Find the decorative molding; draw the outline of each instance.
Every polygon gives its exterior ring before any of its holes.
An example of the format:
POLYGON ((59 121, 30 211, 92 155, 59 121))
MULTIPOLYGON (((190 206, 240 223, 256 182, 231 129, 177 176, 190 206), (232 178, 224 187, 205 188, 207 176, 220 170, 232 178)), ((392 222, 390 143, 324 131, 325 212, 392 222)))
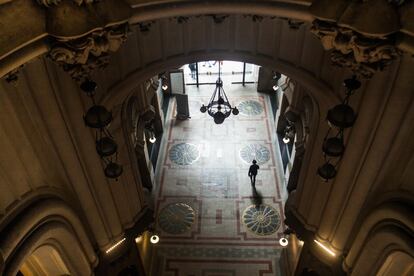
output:
POLYGON ((287 21, 290 28, 294 30, 298 30, 300 27, 300 26, 304 24, 304 23, 305 22, 296 20, 290 19, 287 20, 287 21))
POLYGON ((140 32, 143 33, 149 32, 152 25, 153 23, 154 25, 155 21, 148 21, 146 22, 141 22, 137 24, 139 27, 140 32))
POLYGON ((177 21, 178 24, 187 23, 187 21, 188 21, 190 17, 186 16, 179 16, 172 18, 177 21))
POLYGON ((365 36, 353 30, 343 27, 338 26, 337 24, 319 20, 315 20, 312 24, 311 32, 315 34, 320 40, 325 50, 332 50, 331 55, 331 59, 332 63, 341 67, 348 67, 356 74, 364 78, 371 78, 374 73, 382 70, 388 65, 398 56, 400 55, 400 51, 395 47, 395 40, 393 36, 373 37, 365 36))
POLYGON ((304 21, 296 20, 284 17, 269 17, 272 19, 278 18, 282 20, 286 21, 290 29, 294 30, 298 30, 305 22, 304 21))
MULTIPOLYGON (((53 5, 57 5, 63 0, 37 0, 37 3, 46 7, 49 7, 53 5)), ((95 0, 71 0, 74 2, 79 6, 83 5, 84 4, 90 4, 94 2, 98 2, 95 0)))
POLYGON ((78 39, 71 40, 61 39, 57 39, 53 42, 48 56, 54 61, 63 67, 64 70, 69 73, 74 80, 81 81, 88 77, 92 71, 98 68, 104 68, 109 62, 109 54, 118 50, 122 43, 126 41, 128 30, 128 24, 122 24, 114 27, 109 27, 102 30, 96 31, 78 39))
POLYGON ((214 22, 214 23, 219 24, 223 23, 225 20, 225 19, 229 17, 229 15, 219 14, 208 14, 210 15, 206 15, 212 18, 214 22))
POLYGON ((244 17, 249 17, 251 18, 253 22, 260 22, 258 23, 262 22, 263 18, 264 20, 264 16, 253 14, 247 14, 249 15, 244 15, 244 17))
POLYGON ((7 83, 15 85, 17 85, 19 75, 20 71, 20 70, 26 65, 24 64, 14 69, 8 73, 3 77, 7 83))

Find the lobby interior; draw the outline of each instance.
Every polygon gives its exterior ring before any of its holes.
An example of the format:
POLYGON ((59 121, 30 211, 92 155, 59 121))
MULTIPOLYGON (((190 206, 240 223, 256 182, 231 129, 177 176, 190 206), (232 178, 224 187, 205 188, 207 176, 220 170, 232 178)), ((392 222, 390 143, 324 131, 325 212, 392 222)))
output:
POLYGON ((3 147, 0 157, 0 275, 144 275, 148 276, 361 275, 414 275, 414 124, 414 2, 378 0, 348 2, 336 0, 260 1, 96 0, 0 0, 0 140, 3 147), (219 63, 222 71, 220 76, 233 113, 218 125, 210 114, 200 112, 201 105, 208 105, 216 84, 219 63), (247 172, 254 158, 260 166, 255 187, 251 185, 247 172), (192 79, 188 64, 195 64, 199 73, 192 79), (182 115, 183 108, 181 99, 188 100, 189 113, 182 115), (176 92, 177 84, 186 90, 176 92))

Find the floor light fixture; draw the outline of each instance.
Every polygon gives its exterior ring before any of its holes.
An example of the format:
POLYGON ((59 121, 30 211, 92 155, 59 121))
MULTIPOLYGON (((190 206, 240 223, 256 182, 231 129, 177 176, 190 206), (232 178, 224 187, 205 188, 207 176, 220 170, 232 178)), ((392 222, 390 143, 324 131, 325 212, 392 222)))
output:
POLYGON ((123 243, 126 239, 127 238, 124 238, 122 239, 113 245, 104 252, 107 254, 108 254, 114 250, 123 243))
POLYGON ((322 243, 315 239, 314 242, 321 248, 330 255, 334 257, 336 256, 335 252, 334 252, 322 243))
POLYGON ((154 234, 150 237, 150 241, 152 244, 156 244, 158 243, 160 239, 158 235, 154 234))
POLYGON ((289 243, 287 238, 283 237, 279 239, 279 243, 282 247, 286 247, 289 243))

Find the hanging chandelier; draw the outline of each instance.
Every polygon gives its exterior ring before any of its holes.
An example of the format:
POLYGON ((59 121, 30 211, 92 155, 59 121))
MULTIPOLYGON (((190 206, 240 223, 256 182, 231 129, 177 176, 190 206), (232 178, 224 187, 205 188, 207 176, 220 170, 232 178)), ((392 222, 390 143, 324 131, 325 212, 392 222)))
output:
POLYGON ((219 76, 216 82, 216 86, 212 96, 207 106, 203 104, 199 110, 203 113, 207 112, 214 120, 215 124, 222 124, 226 118, 230 116, 231 112, 234 115, 238 115, 239 111, 236 107, 232 107, 230 104, 225 92, 223 88, 223 83, 220 76, 221 72, 220 61, 219 64, 219 76))
POLYGON ((122 166, 117 163, 118 156, 117 149, 118 151, 118 146, 113 137, 109 131, 108 127, 113 119, 112 112, 108 111, 104 106, 96 104, 94 97, 96 93, 97 84, 87 78, 79 87, 91 98, 93 104, 84 116, 85 125, 95 130, 95 139, 96 151, 105 165, 104 173, 106 177, 116 179, 122 174, 123 170, 122 166))
POLYGON ((324 155, 325 163, 317 169, 317 173, 323 180, 328 181, 336 176, 337 172, 336 168, 345 150, 344 137, 344 130, 353 126, 356 120, 357 115, 349 104, 349 99, 355 92, 355 91, 361 87, 361 83, 355 75, 350 78, 344 80, 343 84, 346 89, 345 97, 341 103, 328 110, 327 119, 329 127, 328 131, 324 139, 322 150, 324 155), (337 160, 336 164, 331 161, 336 158, 337 160), (335 129, 337 134, 331 135, 331 131, 335 133, 335 129))

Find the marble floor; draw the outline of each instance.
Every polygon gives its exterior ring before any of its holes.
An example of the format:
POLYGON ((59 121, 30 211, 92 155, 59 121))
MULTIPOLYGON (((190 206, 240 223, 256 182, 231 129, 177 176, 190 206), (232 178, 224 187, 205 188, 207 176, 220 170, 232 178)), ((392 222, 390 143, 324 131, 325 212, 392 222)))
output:
POLYGON ((223 79, 224 87, 231 104, 239 106, 240 114, 236 116, 232 115, 220 125, 216 125, 207 113, 202 114, 199 110, 202 103, 207 103, 214 89, 212 85, 192 86, 186 86, 189 101, 191 118, 187 120, 176 120, 176 100, 171 100, 165 123, 165 129, 157 166, 155 194, 156 211, 157 215, 156 230, 160 237, 160 242, 155 246, 152 270, 152 276, 258 276, 280 275, 278 261, 281 250, 278 241, 284 231, 283 196, 283 173, 270 103, 267 95, 257 93, 255 83, 244 87, 240 85, 231 85, 229 80, 223 79), (256 190, 251 187, 248 170, 253 159, 257 160, 260 167, 256 182, 256 190))

